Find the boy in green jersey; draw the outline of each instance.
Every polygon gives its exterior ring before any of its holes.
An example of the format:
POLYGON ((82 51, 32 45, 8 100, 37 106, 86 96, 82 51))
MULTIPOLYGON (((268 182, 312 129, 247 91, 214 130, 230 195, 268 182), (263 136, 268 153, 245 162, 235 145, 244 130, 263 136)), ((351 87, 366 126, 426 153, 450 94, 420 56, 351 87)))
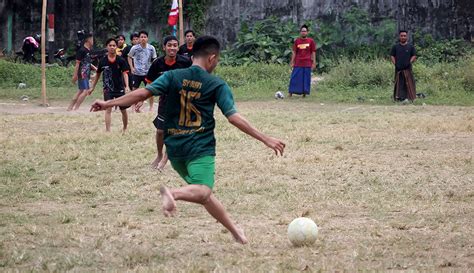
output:
POLYGON ((96 100, 91 107, 91 111, 100 111, 116 106, 126 106, 145 100, 154 95, 167 95, 165 129, 165 143, 170 161, 172 166, 189 185, 177 189, 160 188, 163 203, 162 208, 165 216, 173 216, 176 211, 176 200, 181 200, 196 203, 203 205, 208 212, 231 232, 237 242, 244 244, 248 242, 243 231, 236 226, 218 199, 213 195, 212 190, 214 183, 214 163, 216 142, 214 136, 215 121, 213 115, 216 103, 229 122, 242 131, 262 142, 278 155, 282 155, 285 145, 281 140, 265 135, 252 126, 248 121, 237 112, 230 88, 224 81, 211 74, 219 62, 220 44, 213 36, 202 36, 195 41, 193 49, 193 64, 190 68, 168 71, 145 88, 137 90, 115 100, 107 101, 96 100))

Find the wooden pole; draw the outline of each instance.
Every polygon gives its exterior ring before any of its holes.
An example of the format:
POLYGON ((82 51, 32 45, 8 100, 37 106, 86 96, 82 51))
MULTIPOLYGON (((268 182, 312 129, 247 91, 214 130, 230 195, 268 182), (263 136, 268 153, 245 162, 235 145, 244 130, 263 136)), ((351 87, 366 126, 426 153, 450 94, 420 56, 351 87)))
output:
POLYGON ((179 41, 180 45, 184 44, 184 33, 183 16, 183 0, 179 0, 179 5, 178 3, 179 9, 179 41))
POLYGON ((47 4, 47 0, 43 0, 42 10, 41 31, 41 59, 42 81, 42 86, 41 90, 42 94, 42 106, 46 106, 45 107, 49 106, 47 101, 46 94, 46 40, 46 16, 47 4))

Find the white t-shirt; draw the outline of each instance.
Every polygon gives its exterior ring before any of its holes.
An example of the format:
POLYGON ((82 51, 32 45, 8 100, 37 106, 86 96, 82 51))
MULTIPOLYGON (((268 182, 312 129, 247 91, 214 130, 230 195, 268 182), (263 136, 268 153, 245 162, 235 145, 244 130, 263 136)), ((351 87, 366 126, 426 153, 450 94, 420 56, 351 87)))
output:
POLYGON ((146 47, 144 48, 139 44, 137 44, 132 47, 128 55, 129 57, 133 58, 135 70, 135 75, 142 76, 146 76, 149 69, 154 59, 157 58, 156 50, 155 50, 154 46, 150 45, 151 44, 146 44, 146 47))

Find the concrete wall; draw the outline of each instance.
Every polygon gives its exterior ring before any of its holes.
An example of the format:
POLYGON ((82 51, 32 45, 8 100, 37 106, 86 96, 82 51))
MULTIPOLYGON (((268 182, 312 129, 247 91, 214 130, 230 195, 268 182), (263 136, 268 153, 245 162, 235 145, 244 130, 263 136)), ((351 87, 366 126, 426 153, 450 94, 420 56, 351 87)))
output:
MULTIPOLYGON (((463 38, 467 40, 472 40, 474 27, 474 0, 354 0, 350 1, 344 0, 214 0, 207 12, 207 21, 205 33, 220 37, 223 42, 228 43, 234 41, 242 20, 251 20, 262 19, 269 16, 274 16, 300 23, 306 20, 312 20, 327 16, 331 16, 339 14, 354 6, 367 10, 373 18, 388 16, 397 20, 399 27, 411 30, 418 29, 431 33, 438 38, 463 38)), ((41 0, 0 0, 0 48, 7 48, 7 24, 8 14, 13 14, 13 43, 14 49, 20 48, 22 40, 25 36, 40 32, 40 22, 41 0)), ((56 37, 58 46, 63 47, 74 44, 75 39, 75 32, 80 29, 93 30, 92 0, 55 0, 56 24, 56 37)), ((162 36, 170 33, 170 28, 158 22, 167 21, 157 17, 152 0, 122 0, 122 5, 120 25, 120 32, 127 35, 134 31, 145 29, 150 33, 150 40, 160 40, 162 36)), ((192 22, 186 25, 186 27, 192 26, 192 22)))

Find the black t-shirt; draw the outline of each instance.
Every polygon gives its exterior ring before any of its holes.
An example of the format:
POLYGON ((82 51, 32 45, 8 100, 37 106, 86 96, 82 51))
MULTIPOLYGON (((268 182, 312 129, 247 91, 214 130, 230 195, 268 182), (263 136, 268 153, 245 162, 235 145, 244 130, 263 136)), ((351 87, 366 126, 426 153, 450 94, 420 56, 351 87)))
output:
POLYGON ((100 60, 98 67, 98 72, 103 73, 103 82, 104 92, 115 93, 123 93, 125 88, 123 77, 123 73, 129 71, 129 67, 125 59, 120 56, 116 56, 115 62, 111 62, 107 55, 100 60))
POLYGON ((411 63, 410 61, 411 57, 416 56, 416 51, 414 46, 410 44, 402 45, 399 43, 392 47, 391 54, 391 56, 395 57, 396 61, 395 65, 397 71, 403 70, 412 68, 411 67, 411 63))
POLYGON ((126 61, 128 62, 128 55, 133 45, 127 45, 122 51, 122 56, 125 60, 126 61))
POLYGON ((88 80, 90 77, 91 65, 92 61, 91 56, 91 51, 87 48, 83 46, 78 50, 78 51, 76 55, 76 60, 81 62, 80 63, 78 73, 78 79, 84 79, 88 80))
POLYGON ((179 47, 178 54, 189 58, 190 60, 193 55, 193 51, 192 47, 190 50, 187 46, 187 44, 184 44, 179 47))
POLYGON ((154 81, 165 72, 171 70, 177 69, 186 68, 190 67, 192 64, 191 60, 188 58, 180 55, 176 55, 176 60, 174 64, 170 66, 165 63, 165 57, 163 56, 156 59, 152 64, 146 76, 146 81, 150 83, 154 81))

